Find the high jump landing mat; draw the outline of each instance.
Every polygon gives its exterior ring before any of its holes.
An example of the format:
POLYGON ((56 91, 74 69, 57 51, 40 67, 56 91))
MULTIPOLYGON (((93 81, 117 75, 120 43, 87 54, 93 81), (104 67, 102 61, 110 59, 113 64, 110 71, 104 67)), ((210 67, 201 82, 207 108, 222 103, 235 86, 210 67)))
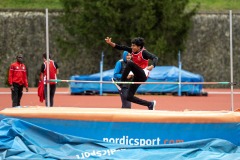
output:
POLYGON ((7 108, 1 111, 0 112, 0 116, 1 120, 5 118, 15 118, 23 120, 38 126, 58 133, 94 139, 112 143, 136 146, 155 145, 177 143, 212 138, 217 138, 229 141, 238 146, 240 146, 240 112, 224 111, 162 111, 158 110, 152 111, 147 110, 125 109, 93 108, 56 107, 40 107, 14 108, 7 108))

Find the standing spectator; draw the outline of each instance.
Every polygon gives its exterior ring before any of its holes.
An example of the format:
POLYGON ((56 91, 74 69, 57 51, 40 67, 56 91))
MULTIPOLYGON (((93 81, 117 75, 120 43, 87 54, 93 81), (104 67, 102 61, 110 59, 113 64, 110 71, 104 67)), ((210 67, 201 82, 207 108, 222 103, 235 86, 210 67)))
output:
MULTIPOLYGON (((124 51, 122 57, 122 59, 118 60, 116 63, 114 70, 114 78, 115 80, 120 81, 122 77, 122 74, 124 70, 125 69, 127 64, 127 60, 131 60, 131 53, 129 53, 126 51, 124 51)), ((119 90, 120 95, 122 103, 122 108, 129 108, 130 110, 131 106, 131 102, 127 100, 127 94, 129 86, 129 84, 122 84, 121 86, 121 90, 119 90)), ((130 81, 132 80, 133 76, 133 74, 129 74, 127 77, 127 80, 130 81)))
MULTIPOLYGON (((139 37, 132 39, 131 43, 131 47, 126 46, 113 43, 109 37, 106 37, 105 40, 109 45, 116 49, 130 52, 132 56, 132 60, 127 62, 127 64, 122 75, 121 81, 123 81, 123 82, 127 80, 127 76, 129 75, 130 71, 132 71, 134 75, 133 81, 136 82, 144 82, 147 80, 148 74, 146 75, 147 72, 152 70, 156 65, 159 58, 149 52, 144 48, 144 43, 145 43, 143 38, 139 37), (148 67, 148 63, 149 59, 152 60, 153 64, 149 66, 148 67)), ((155 110, 156 101, 154 100, 150 102, 139 98, 135 96, 135 94, 140 84, 131 84, 128 90, 127 99, 127 100, 137 104, 147 106, 149 110, 155 110)))
POLYGON ((20 106, 21 99, 23 94, 23 89, 24 85, 26 88, 26 92, 28 92, 28 85, 27 72, 26 67, 23 63, 23 56, 22 54, 18 54, 16 58, 17 60, 17 61, 11 64, 10 67, 9 72, 8 81, 10 85, 11 93, 12 103, 12 107, 15 107, 20 106))
MULTIPOLYGON (((47 77, 47 58, 46 58, 47 56, 45 52, 43 55, 43 61, 44 61, 41 67, 41 69, 40 80, 44 82, 44 88, 45 102, 46 106, 48 106, 47 91, 47 81, 46 83, 47 77)), ((57 68, 59 68, 56 62, 50 59, 51 57, 49 54, 49 79, 53 80, 57 80, 57 74, 59 73, 59 69, 57 68)), ((50 102, 49 106, 51 106, 52 107, 54 103, 54 97, 56 89, 56 86, 57 82, 49 82, 50 84, 50 102)))

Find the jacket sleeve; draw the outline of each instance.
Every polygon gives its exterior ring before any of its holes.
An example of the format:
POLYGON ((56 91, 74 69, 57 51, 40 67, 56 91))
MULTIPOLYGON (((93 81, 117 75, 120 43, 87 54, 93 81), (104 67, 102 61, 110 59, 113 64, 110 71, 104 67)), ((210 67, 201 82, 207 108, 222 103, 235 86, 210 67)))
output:
POLYGON ((126 46, 122 45, 116 44, 114 48, 120 50, 122 50, 127 51, 131 53, 132 51, 131 47, 126 46))
POLYGON ((41 73, 44 73, 45 68, 45 64, 43 63, 42 62, 41 69, 41 73))
POLYGON ((121 67, 121 63, 122 62, 118 61, 117 62, 114 69, 114 78, 119 79, 117 80, 121 79, 122 76, 121 71, 122 65, 121 67))
MULTIPOLYGON (((24 73, 24 85, 27 89, 28 86, 28 82, 27 73, 27 68, 26 71, 24 73)), ((26 69, 26 66, 25 67, 26 69)))
POLYGON ((8 81, 11 86, 13 82, 13 77, 12 79, 13 75, 13 67, 14 69, 13 65, 10 65, 9 71, 8 80, 8 81))
POLYGON ((144 50, 143 53, 143 58, 146 59, 151 59, 152 61, 152 65, 155 67, 157 65, 158 61, 158 57, 151 53, 146 50, 144 50))

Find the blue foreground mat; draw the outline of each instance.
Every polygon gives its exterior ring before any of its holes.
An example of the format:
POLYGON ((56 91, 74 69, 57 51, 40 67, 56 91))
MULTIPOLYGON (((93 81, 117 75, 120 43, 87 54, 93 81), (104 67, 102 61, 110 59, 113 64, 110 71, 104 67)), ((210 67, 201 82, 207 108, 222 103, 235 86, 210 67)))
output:
POLYGON ((188 142, 198 140, 213 138, 224 139, 240 147, 240 112, 222 111, 185 111, 181 112, 173 111, 163 111, 157 110, 153 111, 145 110, 134 110, 106 108, 88 108, 66 107, 28 107, 26 108, 7 108, 1 111, 0 112, 0 120, 7 118, 14 118, 22 120, 35 125, 61 134, 87 138, 116 144, 138 146, 147 146, 188 142))
POLYGON ((205 160, 214 159, 223 160, 240 159, 240 147, 226 140, 218 139, 205 139, 180 143, 149 146, 131 146, 109 143, 97 140, 57 133, 40 127, 22 120, 13 118, 6 118, 0 121, 0 159, 96 159, 145 159, 159 159, 163 160, 176 159, 198 159, 205 160))

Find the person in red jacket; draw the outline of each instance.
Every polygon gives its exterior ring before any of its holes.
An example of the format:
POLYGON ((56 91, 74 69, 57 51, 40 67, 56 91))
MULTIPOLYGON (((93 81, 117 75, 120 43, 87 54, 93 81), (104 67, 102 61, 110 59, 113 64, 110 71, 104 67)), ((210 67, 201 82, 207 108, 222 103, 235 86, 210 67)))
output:
MULTIPOLYGON (((41 79, 44 83, 44 91, 46 106, 48 106, 47 95, 47 82, 46 84, 47 76, 47 57, 45 52, 43 55, 43 59, 44 61, 41 67, 40 81, 41 79)), ((58 64, 54 61, 50 59, 51 57, 49 54, 49 79, 53 80, 57 80, 57 74, 59 73, 58 64)), ((57 82, 50 82, 50 102, 49 106, 52 107, 54 103, 54 97, 56 89, 56 86, 57 82)))
POLYGON ((8 80, 10 86, 11 92, 12 103, 12 107, 15 107, 20 106, 20 102, 23 94, 23 89, 24 85, 26 88, 26 92, 28 92, 28 85, 27 72, 26 67, 23 63, 23 56, 22 54, 18 54, 16 58, 18 60, 10 65, 8 80))

